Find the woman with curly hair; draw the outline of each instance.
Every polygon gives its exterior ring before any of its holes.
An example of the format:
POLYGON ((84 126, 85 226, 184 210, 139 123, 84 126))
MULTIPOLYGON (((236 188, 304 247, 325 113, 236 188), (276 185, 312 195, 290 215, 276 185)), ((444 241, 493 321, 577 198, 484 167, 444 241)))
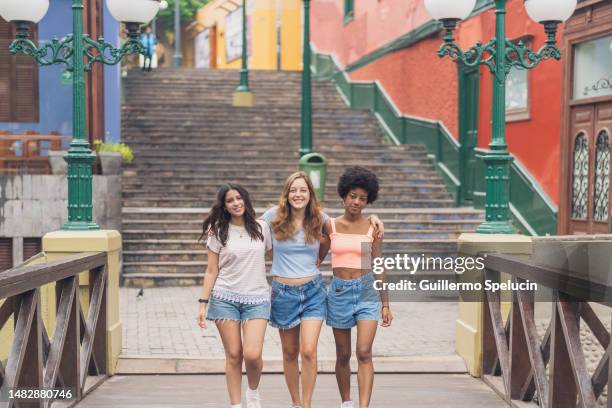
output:
MULTIPOLYGON (((317 346, 322 324, 327 315, 326 298, 327 294, 319 267, 321 253, 327 254, 329 242, 326 238, 327 231, 324 226, 329 217, 321 211, 310 178, 303 172, 296 172, 288 177, 279 201, 279 205, 264 212, 263 219, 270 225, 273 244, 272 283, 272 302, 270 324, 278 329, 282 343, 284 375, 292 401, 292 407, 310 408, 317 374, 317 346), (301 375, 302 394, 300 397, 300 373, 297 355, 301 355, 302 366, 301 375)), ((382 235, 382 224, 377 217, 372 217, 372 222, 377 225, 382 235)))
POLYGON ((333 328, 336 345, 336 360, 335 373, 342 401, 341 408, 354 408, 350 396, 350 388, 351 328, 357 327, 356 351, 358 364, 359 408, 365 408, 369 406, 373 387, 374 371, 372 360, 372 347, 376 332, 379 318, 383 319, 380 326, 388 327, 393 319, 386 291, 377 292, 374 286, 376 279, 372 272, 372 259, 381 256, 381 247, 382 239, 374 234, 372 227, 362 213, 366 206, 376 201, 379 189, 378 179, 374 173, 362 167, 356 166, 346 169, 340 178, 337 189, 344 205, 344 214, 336 219, 331 219, 326 222, 326 228, 330 230, 331 249, 331 262, 334 275, 329 290, 327 301, 328 310, 326 324, 333 328))
POLYGON ((248 408, 261 408, 258 388, 262 371, 262 353, 264 337, 270 314, 270 290, 266 279, 265 260, 266 251, 271 250, 271 240, 269 228, 263 221, 256 220, 254 211, 247 191, 238 184, 225 184, 218 191, 216 200, 203 224, 203 233, 201 237, 207 236, 208 264, 204 279, 199 311, 197 317, 200 327, 206 328, 206 320, 214 321, 221 337, 226 357, 226 379, 231 408, 241 408, 242 361, 245 362, 248 385, 246 395, 248 408))

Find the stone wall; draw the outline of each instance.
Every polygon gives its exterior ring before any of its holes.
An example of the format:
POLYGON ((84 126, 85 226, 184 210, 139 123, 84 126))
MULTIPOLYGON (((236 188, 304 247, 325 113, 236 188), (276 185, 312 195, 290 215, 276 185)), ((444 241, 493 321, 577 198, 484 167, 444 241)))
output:
MULTIPOLYGON (((17 265, 23 261, 23 237, 41 237, 46 233, 60 229, 63 224, 67 222, 67 180, 65 175, 19 175, 15 176, 0 176, 0 238, 13 238, 13 264, 17 265)), ((93 178, 94 220, 102 229, 121 230, 121 176, 106 176, 100 175, 93 178)))

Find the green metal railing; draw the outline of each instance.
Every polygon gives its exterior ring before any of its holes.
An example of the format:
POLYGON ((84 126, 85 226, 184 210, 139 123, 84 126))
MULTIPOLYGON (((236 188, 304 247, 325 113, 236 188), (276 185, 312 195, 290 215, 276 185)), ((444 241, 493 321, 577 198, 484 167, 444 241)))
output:
MULTIPOLYGON (((425 146, 428 154, 434 161, 436 169, 459 206, 460 178, 460 145, 440 122, 402 115, 378 82, 353 81, 342 71, 332 55, 317 53, 313 46, 312 67, 315 80, 333 80, 340 94, 348 106, 357 109, 368 109, 375 115, 389 140, 395 144, 417 144, 425 146)), ((510 201, 511 218, 515 226, 522 232, 529 235, 537 235, 556 234, 557 226, 557 208, 535 180, 515 158, 511 166, 510 201)), ((473 152, 476 157, 476 170, 473 202, 475 207, 483 209, 485 194, 485 170, 484 161, 478 157, 486 151, 477 149, 473 152)))

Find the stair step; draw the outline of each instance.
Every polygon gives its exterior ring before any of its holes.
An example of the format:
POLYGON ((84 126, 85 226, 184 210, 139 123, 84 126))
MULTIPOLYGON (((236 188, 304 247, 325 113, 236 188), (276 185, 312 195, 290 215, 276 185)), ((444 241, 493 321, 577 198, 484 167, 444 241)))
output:
MULTIPOLYGON (((472 219, 480 222, 483 218, 483 212, 470 207, 450 208, 425 208, 419 209, 370 207, 363 214, 377 214, 384 222, 410 220, 447 221, 472 219)), ((150 219, 166 220, 168 218, 181 220, 197 218, 203 220, 208 213, 209 208, 193 207, 169 207, 165 208, 153 207, 127 207, 122 207, 123 219, 139 219, 139 217, 150 219)), ((324 208, 323 210, 330 216, 337 217, 343 214, 343 210, 336 208, 324 208)), ((259 216, 266 210, 266 207, 256 207, 254 209, 259 216)))
MULTIPOLYGON (((122 110, 124 141, 134 149, 135 160, 123 169, 123 280, 126 285, 199 284, 206 266, 207 250, 197 239, 201 234, 201 226, 221 182, 238 182, 249 190, 258 214, 277 202, 286 177, 298 168, 299 152, 301 76, 299 72, 251 71, 252 88, 257 96, 256 106, 248 109, 231 107, 231 101, 239 76, 237 71, 171 69, 145 73, 130 71, 125 82, 125 103, 122 110)), ((394 146, 386 140, 377 120, 365 109, 348 109, 332 82, 315 82, 313 86, 313 127, 314 149, 328 157, 325 211, 332 217, 344 214, 336 194, 337 179, 348 165, 363 165, 376 172, 381 186, 378 201, 366 212, 377 214, 385 223, 386 233, 382 253, 388 257, 397 253, 426 254, 433 256, 456 256, 457 238, 461 233, 472 231, 483 221, 483 212, 469 208, 454 208, 454 202, 423 145, 394 146)), ((321 268, 328 279, 331 275, 329 260, 321 268)))

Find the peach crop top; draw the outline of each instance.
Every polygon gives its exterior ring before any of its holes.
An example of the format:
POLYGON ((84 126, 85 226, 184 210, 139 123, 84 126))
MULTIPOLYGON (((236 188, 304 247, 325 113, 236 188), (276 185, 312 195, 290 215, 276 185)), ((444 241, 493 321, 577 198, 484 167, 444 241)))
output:
POLYGON ((371 266, 372 250, 371 243, 374 241, 373 236, 373 227, 371 226, 366 234, 356 234, 340 233, 336 232, 335 221, 332 217, 330 220, 332 232, 330 235, 331 244, 330 248, 332 256, 331 259, 332 268, 342 268, 367 269, 371 266), (363 253, 364 246, 368 249, 363 253))

